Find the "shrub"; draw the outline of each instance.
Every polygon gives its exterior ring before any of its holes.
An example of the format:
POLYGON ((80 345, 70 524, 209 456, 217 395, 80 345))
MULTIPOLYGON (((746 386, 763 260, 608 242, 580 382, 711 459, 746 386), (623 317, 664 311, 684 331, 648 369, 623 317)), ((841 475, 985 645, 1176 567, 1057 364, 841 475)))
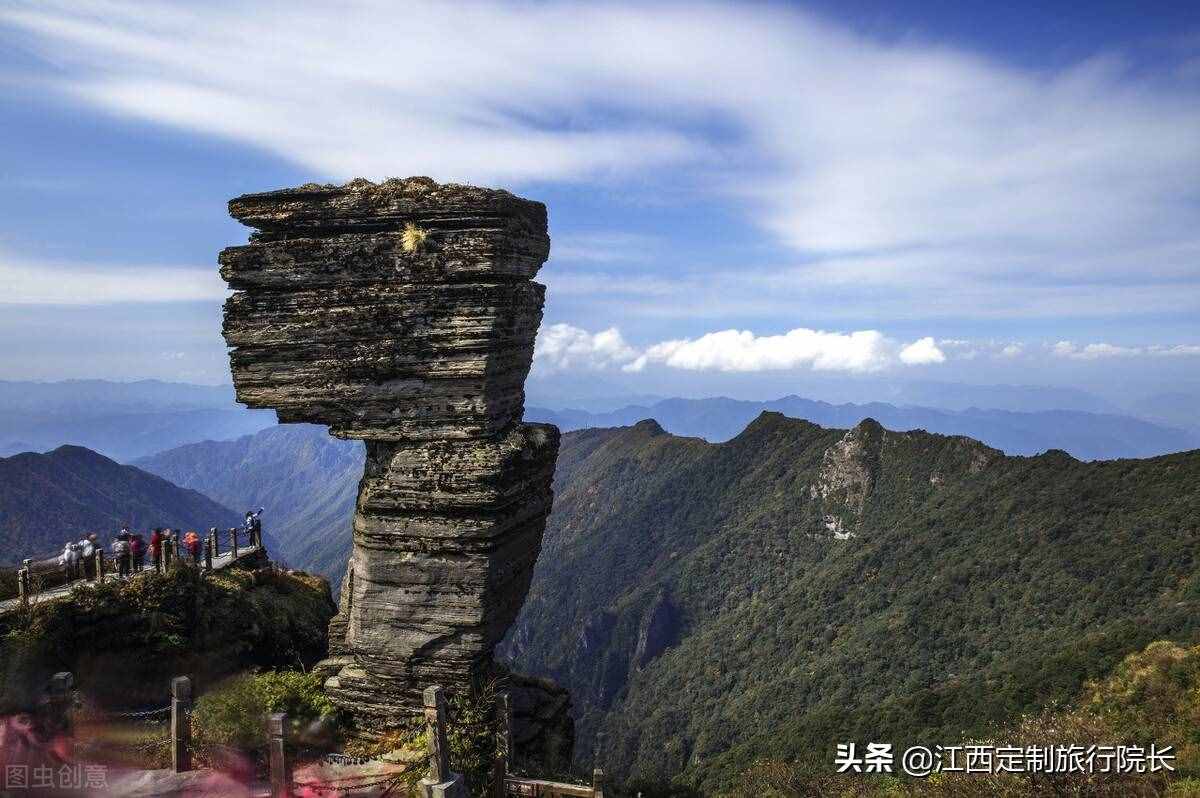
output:
POLYGON ((473 795, 482 796, 491 794, 492 770, 497 751, 497 731, 495 722, 496 684, 490 681, 478 688, 453 693, 448 702, 447 739, 454 768, 463 774, 473 795))
POLYGON ((411 223, 407 223, 402 234, 402 245, 404 252, 412 254, 422 247, 428 235, 428 231, 418 227, 411 223))
POLYGON ((323 693, 321 679, 313 674, 296 671, 236 675, 197 699, 192 716, 192 730, 197 746, 202 749, 217 746, 226 746, 249 752, 262 752, 266 747, 265 717, 271 713, 286 712, 293 731, 320 718, 330 718, 336 716, 336 709, 323 693))
MULTIPOLYGON (((495 722, 497 683, 489 682, 477 688, 450 693, 447 703, 446 733, 452 768, 463 775, 473 796, 492 795, 492 770, 496 755, 497 730, 495 722)), ((356 741, 347 745, 346 752, 353 755, 377 758, 389 755, 400 760, 414 762, 414 783, 424 772, 428 743, 423 715, 414 714, 409 721, 370 742, 356 741)))

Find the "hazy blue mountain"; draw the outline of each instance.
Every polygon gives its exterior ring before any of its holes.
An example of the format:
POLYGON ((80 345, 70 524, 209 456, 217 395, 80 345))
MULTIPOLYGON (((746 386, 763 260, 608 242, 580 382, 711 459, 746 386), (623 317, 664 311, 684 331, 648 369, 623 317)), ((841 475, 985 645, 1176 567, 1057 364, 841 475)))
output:
POLYGON ((75 380, 50 383, 0 381, 0 454, 27 451, 46 451, 65 444, 83 446, 123 462, 185 443, 209 439, 224 440, 255 432, 276 423, 273 411, 251 411, 235 403, 232 386, 206 386, 150 381, 122 383, 93 380, 75 380))
POLYGON ((578 409, 596 413, 609 412, 633 405, 640 406, 651 405, 670 397, 654 394, 625 394, 608 396, 604 395, 565 396, 559 393, 540 391, 535 388, 526 388, 526 405, 544 407, 559 410, 567 408, 578 409))
POLYGON ((580 410, 552 410, 531 407, 526 410, 526 420, 554 423, 564 430, 628 426, 651 417, 672 434, 702 438, 712 443, 730 440, 763 411, 773 411, 828 427, 849 428, 865 418, 875 418, 886 428, 897 431, 920 429, 936 433, 968 436, 1013 455, 1030 455, 1057 448, 1084 460, 1143 457, 1200 448, 1200 438, 1194 433, 1125 416, 1066 410, 1027 412, 972 408, 956 411, 881 403, 835 405, 794 396, 761 402, 722 398, 700 399, 669 399, 647 406, 636 405, 601 414, 580 410))
POLYGON ((1129 407, 1129 411, 1139 417, 1172 425, 1200 433, 1200 396, 1187 393, 1164 393, 1150 396, 1133 403, 1129 407))
POLYGON ((987 408, 1020 412, 1035 412, 1057 410, 1070 410, 1106 414, 1121 413, 1122 409, 1111 402, 1081 389, 1052 386, 1005 385, 980 385, 935 381, 913 381, 896 384, 890 391, 876 395, 896 404, 924 406, 952 410, 965 410, 971 408, 987 408))
POLYGON ((0 564, 18 564, 25 556, 37 559, 60 551, 64 542, 95 532, 105 541, 126 522, 139 530, 160 526, 205 530, 213 526, 225 528, 240 523, 239 515, 201 493, 178 486, 162 478, 134 467, 120 464, 89 449, 65 445, 45 454, 25 453, 0 459, 0 564))
POLYGON ((340 583, 351 544, 350 523, 366 454, 361 442, 334 439, 323 426, 293 424, 276 426, 232 441, 210 441, 186 445, 135 461, 140 468, 197 491, 240 511, 263 506, 264 537, 274 559, 328 576, 335 589, 340 583))
POLYGON ((226 409, 235 404, 233 389, 230 385, 213 386, 148 380, 125 382, 98 380, 68 380, 56 382, 0 381, 0 412, 76 413, 99 413, 108 414, 155 410, 226 409))

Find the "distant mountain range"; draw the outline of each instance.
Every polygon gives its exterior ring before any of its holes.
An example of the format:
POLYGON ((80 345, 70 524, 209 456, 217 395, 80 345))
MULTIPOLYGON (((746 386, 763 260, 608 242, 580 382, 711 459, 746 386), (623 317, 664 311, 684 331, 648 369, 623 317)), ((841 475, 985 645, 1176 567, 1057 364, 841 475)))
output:
MULTIPOLYGON (((896 375, 842 377, 814 372, 767 380, 759 392, 769 395, 793 394, 824 400, 834 404, 851 403, 861 404, 876 401, 899 405, 913 405, 944 410, 963 410, 974 407, 1024 412, 1055 410, 1073 410, 1103 414, 1138 415, 1133 409, 1142 397, 1136 390, 1129 391, 1118 401, 1079 388, 1045 385, 987 384, 901 379, 896 375)), ((570 382, 543 376, 530 381, 527 387, 527 405, 559 409, 567 407, 605 413, 627 405, 651 405, 671 396, 631 393, 617 394, 611 381, 600 375, 583 383, 589 390, 582 392, 570 382)), ((682 382, 676 392, 687 390, 688 383, 682 382)), ((708 390, 707 395, 721 394, 719 390, 708 390)), ((1195 392, 1194 388, 1181 388, 1180 392, 1195 392)), ((734 396, 757 400, 759 397, 734 396)))
POLYGON ((236 440, 190 444, 135 461, 136 466, 181 485, 200 491, 225 505, 242 510, 263 507, 264 537, 274 559, 327 576, 336 590, 342 578, 351 543, 350 525, 366 453, 361 441, 345 441, 331 437, 325 427, 304 424, 279 425, 236 440))
POLYGON ((80 446, 62 446, 46 454, 26 453, 0 459, 0 564, 14 565, 27 557, 38 559, 60 552, 65 541, 78 540, 86 533, 97 533, 105 543, 127 522, 142 531, 158 525, 204 531, 213 526, 225 528, 242 523, 237 513, 196 491, 182 488, 143 470, 121 464, 80 446))
POLYGON ((984 408, 1022 412, 1037 412, 1057 410, 1073 410, 1091 413, 1110 414, 1126 414, 1123 407, 1086 391, 1070 387, 997 384, 991 385, 969 384, 926 380, 893 383, 874 393, 874 397, 893 404, 924 406, 947 410, 964 410, 972 408, 984 408))
POLYGON ((1034 457, 1012 457, 965 437, 890 432, 867 420, 848 432, 765 412, 733 439, 719 445, 669 434, 652 420, 621 428, 581 430, 564 435, 555 480, 555 502, 528 600, 500 650, 520 671, 548 676, 570 689, 577 720, 577 766, 588 767, 593 750, 616 776, 665 781, 677 776, 706 795, 717 793, 760 756, 789 762, 853 739, 945 745, 1078 693, 1086 680, 1107 673, 1122 656, 1160 638, 1192 643, 1200 637, 1200 450, 1149 459, 1084 463, 1056 450, 1034 457))
POLYGON ((1131 405, 1130 411, 1138 417, 1184 428, 1200 435, 1200 396, 1184 393, 1163 393, 1143 398, 1131 405))
MULTIPOLYGON (((323 426, 282 424, 233 441, 209 441, 186 445, 133 461, 135 465, 179 485, 199 491, 222 504, 240 510, 263 505, 267 541, 273 554, 293 565, 322 574, 338 587, 351 544, 348 532, 365 454, 361 442, 334 439, 323 426)), ((526 420, 553 422, 565 431, 590 427, 630 426, 650 417, 671 433, 719 442, 731 439, 765 409, 833 428, 850 428, 868 416, 895 430, 921 428, 939 433, 968 435, 1011 454, 1033 454, 1059 448, 1081 459, 1146 456, 1200 446, 1196 439, 1188 433, 1124 417, 1065 411, 1026 413, 975 410, 958 413, 922 408, 905 408, 879 403, 867 405, 832 405, 792 396, 770 402, 746 402, 727 399, 667 399, 647 407, 633 406, 603 414, 528 408, 526 420)))
POLYGON ((150 381, 119 383, 95 380, 48 383, 0 381, 0 457, 24 451, 42 452, 66 444, 83 446, 123 462, 186 443, 204 439, 224 440, 256 432, 276 423, 273 411, 251 411, 236 404, 231 386, 204 386, 150 381))
MULTIPOLYGON (((572 402, 530 401, 527 419, 556 422, 564 429, 629 425, 645 418, 655 418, 669 431, 717 442, 733 437, 762 410, 774 410, 829 426, 850 426, 865 417, 875 417, 888 427, 970 435, 1013 454, 1030 454, 1057 447, 1085 459, 1148 456, 1200 446, 1200 398, 1187 393, 1161 394, 1130 401, 1125 410, 1087 392, 1068 388, 923 382, 879 383, 879 396, 888 402, 836 404, 790 396, 768 402, 727 399, 677 399, 647 396, 580 399, 572 402)), ((46 451, 65 444, 84 446, 125 463, 192 442, 232 440, 276 425, 274 412, 249 410, 237 404, 231 386, 207 386, 149 380, 125 383, 96 380, 76 380, 50 383, 0 381, 0 457, 27 451, 46 451)))
POLYGON ((1200 434, 1124 416, 1067 410, 1020 412, 972 408, 956 411, 881 403, 836 405, 792 396, 770 401, 744 401, 725 398, 697 399, 667 399, 648 406, 635 405, 604 413, 529 407, 525 419, 557 424, 563 431, 631 425, 651 417, 673 434, 698 437, 714 443, 729 440, 741 432, 750 421, 766 410, 833 428, 849 428, 866 418, 874 418, 886 428, 899 431, 915 429, 972 437, 1012 455, 1031 455, 1057 448, 1085 460, 1143 457, 1200 448, 1200 434))

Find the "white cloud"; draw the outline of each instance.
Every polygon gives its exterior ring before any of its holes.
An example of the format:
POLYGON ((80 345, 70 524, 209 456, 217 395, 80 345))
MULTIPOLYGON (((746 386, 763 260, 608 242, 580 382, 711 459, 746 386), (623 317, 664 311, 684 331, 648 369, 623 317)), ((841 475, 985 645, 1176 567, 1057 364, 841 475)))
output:
MULTIPOLYGON (((125 0, 41 0, 7 5, 0 17, 56 66, 49 80, 59 91, 107 111, 247 143, 332 179, 417 173, 483 183, 618 181, 636 191, 648 171, 669 172, 674 184, 731 197, 748 217, 792 249, 825 256, 793 274, 773 275, 828 298, 839 285, 873 289, 890 318, 1059 316, 1063 314, 1195 312, 1200 215, 1194 200, 1194 175, 1200 172, 1200 86, 1166 72, 1148 76, 1116 59, 1100 57, 1055 70, 1030 71, 910 36, 884 42, 778 6, 729 4, 349 2, 328 6, 275 2, 156 6, 125 0)), ((864 299, 843 297, 823 306, 861 318, 864 299)), ((567 245, 564 255, 587 260, 587 247, 567 245)), ((711 300, 751 301, 713 291, 711 300)))
MULTIPOLYGON (((925 337, 906 346, 899 353, 900 362, 911 365, 922 365, 943 363, 946 359, 944 352, 939 348, 932 337, 925 337)), ((968 356, 973 356, 973 352, 968 356)))
POLYGON ((101 305, 119 303, 207 301, 223 300, 229 294, 215 267, 199 268, 183 267, 106 265, 48 262, 34 262, 18 259, 0 252, 0 305, 101 305))
POLYGON ((1175 345, 1171 346, 1155 345, 1147 348, 1147 352, 1151 355, 1161 357, 1191 357, 1200 356, 1200 345, 1175 345))
POLYGON ((1200 345, 1180 344, 1176 345, 1122 346, 1105 343, 1093 343, 1081 346, 1069 341, 1059 341, 1050 348, 1054 355, 1078 360, 1097 360, 1113 358, 1154 357, 1187 357, 1200 356, 1200 345))
MULTIPOLYGON (((626 372, 641 372, 653 366, 687 371, 741 373, 799 370, 868 373, 903 367, 935 366, 953 360, 973 359, 981 353, 1011 359, 1026 353, 1023 344, 922 337, 905 345, 874 329, 839 333, 799 327, 779 335, 758 335, 748 330, 729 329, 707 333, 698 337, 666 340, 641 348, 627 342, 616 327, 595 333, 567 324, 554 324, 542 330, 538 337, 534 363, 540 373, 576 370, 605 370, 619 367, 626 372)), ((1145 356, 1166 357, 1200 357, 1200 345, 1181 344, 1126 347, 1099 342, 1081 346, 1066 340, 1044 346, 1051 356, 1087 361, 1145 356)))
POLYGON ((667 341, 651 346, 626 369, 633 371, 641 370, 649 363, 661 363, 673 368, 700 371, 750 372, 794 369, 807 367, 816 370, 864 372, 881 370, 890 362, 891 343, 880 333, 873 330, 840 333, 798 328, 781 335, 757 336, 749 331, 731 329, 706 334, 698 338, 667 341))
POLYGON ((573 369, 582 370, 602 369, 627 363, 637 358, 637 352, 625 342, 619 330, 612 328, 593 333, 568 324, 553 324, 541 329, 536 340, 534 356, 534 367, 543 373, 573 369))
POLYGON ((874 329, 844 333, 798 328, 783 334, 759 336, 750 331, 732 329, 708 333, 697 338, 664 341, 639 349, 628 343, 617 328, 611 328, 595 333, 567 324, 554 324, 543 329, 538 335, 534 357, 535 368, 541 374, 571 370, 599 370, 620 367, 627 372, 641 372, 651 365, 691 371, 752 372, 804 369, 819 371, 874 372, 900 364, 913 365, 941 363, 946 358, 931 338, 922 339, 903 347, 874 329))

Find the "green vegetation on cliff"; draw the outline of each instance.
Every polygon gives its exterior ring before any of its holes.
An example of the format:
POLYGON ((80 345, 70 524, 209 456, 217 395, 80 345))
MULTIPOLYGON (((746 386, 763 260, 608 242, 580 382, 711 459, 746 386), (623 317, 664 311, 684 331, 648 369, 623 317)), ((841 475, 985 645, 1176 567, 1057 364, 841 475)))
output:
POLYGON ((1200 633, 1200 452, 1149 459, 1082 463, 1061 452, 1013 458, 966 438, 886 431, 868 420, 849 434, 766 413, 736 438, 719 446, 669 435, 651 421, 630 428, 582 431, 565 435, 556 478, 556 503, 528 603, 502 649, 522 671, 548 675, 570 689, 579 714, 579 754, 586 762, 602 731, 601 761, 620 776, 680 780, 710 789, 730 784, 749 762, 765 757, 787 761, 809 751, 831 763, 835 742, 949 743, 1078 694, 1085 682, 1109 672, 1125 655, 1161 638, 1193 643, 1200 633))
POLYGON ((1024 716, 1013 724, 986 736, 986 744, 1022 748, 1071 744, 1106 746, 1170 746, 1174 752, 1173 772, 1141 773, 1000 773, 988 774, 940 773, 923 780, 833 773, 827 762, 793 763, 762 759, 746 769, 727 793, 738 798, 783 798, 797 795, 848 798, 1027 798, 1046 795, 1069 795, 1078 798, 1128 798, 1132 796, 1186 798, 1200 796, 1200 647, 1185 648, 1169 641, 1158 641, 1128 656, 1105 678, 1087 683, 1081 696, 1064 708, 1024 716))
POLYGON ((31 705, 52 672, 73 671, 77 685, 92 701, 115 707, 162 705, 171 676, 190 675, 200 691, 227 675, 250 669, 307 666, 325 654, 327 624, 335 611, 327 582, 321 578, 269 569, 250 571, 233 568, 203 575, 190 568, 180 568, 164 575, 148 574, 127 582, 77 586, 69 597, 44 602, 0 619, 0 673, 3 677, 1 702, 11 710, 31 705))

